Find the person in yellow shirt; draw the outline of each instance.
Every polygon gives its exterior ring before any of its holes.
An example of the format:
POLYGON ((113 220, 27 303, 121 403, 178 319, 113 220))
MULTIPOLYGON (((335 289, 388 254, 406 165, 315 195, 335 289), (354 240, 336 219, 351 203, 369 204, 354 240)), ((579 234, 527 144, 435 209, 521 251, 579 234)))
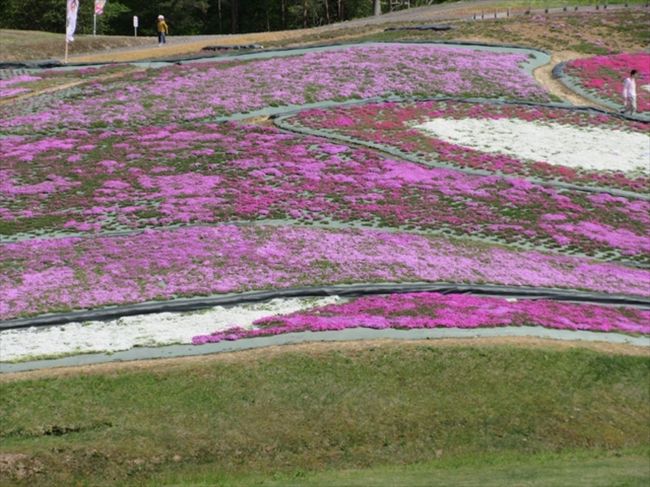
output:
POLYGON ((158 33, 159 47, 166 43, 166 36, 168 33, 168 27, 166 23, 163 15, 159 15, 157 21, 157 29, 158 33))

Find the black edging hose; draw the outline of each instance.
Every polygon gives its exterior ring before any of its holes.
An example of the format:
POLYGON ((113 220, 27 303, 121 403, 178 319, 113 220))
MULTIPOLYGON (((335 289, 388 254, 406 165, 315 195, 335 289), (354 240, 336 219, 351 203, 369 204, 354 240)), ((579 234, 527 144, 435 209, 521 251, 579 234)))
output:
POLYGON ((380 284, 366 283, 359 284, 287 288, 267 291, 255 291, 215 296, 187 298, 142 303, 85 310, 0 321, 0 331, 14 329, 58 325, 82 321, 104 321, 128 316, 166 312, 185 312, 219 306, 231 306, 280 298, 337 296, 356 297, 383 294, 398 294, 420 292, 436 292, 444 294, 466 294, 495 296, 517 299, 545 299, 611 306, 622 306, 643 309, 650 309, 650 298, 565 289, 538 287, 415 282, 413 283, 384 283, 380 284))

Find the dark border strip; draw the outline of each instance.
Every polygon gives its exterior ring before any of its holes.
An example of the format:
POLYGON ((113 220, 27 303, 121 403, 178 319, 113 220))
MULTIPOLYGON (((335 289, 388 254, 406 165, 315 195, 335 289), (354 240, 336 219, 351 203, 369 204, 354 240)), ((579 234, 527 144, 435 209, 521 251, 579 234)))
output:
POLYGON ((465 294, 488 295, 515 298, 546 299, 605 305, 614 305, 646 309, 650 309, 650 297, 632 296, 555 288, 520 286, 482 285, 443 283, 411 282, 413 283, 384 283, 380 284, 366 283, 359 284, 304 287, 297 287, 265 291, 258 291, 148 302, 63 313, 42 315, 30 318, 23 318, 0 321, 0 330, 59 325, 72 322, 95 321, 104 321, 127 316, 166 312, 183 312, 203 309, 220 305, 231 306, 247 303, 265 301, 277 298, 337 296, 355 297, 380 294, 397 294, 419 292, 438 292, 444 294, 465 294))

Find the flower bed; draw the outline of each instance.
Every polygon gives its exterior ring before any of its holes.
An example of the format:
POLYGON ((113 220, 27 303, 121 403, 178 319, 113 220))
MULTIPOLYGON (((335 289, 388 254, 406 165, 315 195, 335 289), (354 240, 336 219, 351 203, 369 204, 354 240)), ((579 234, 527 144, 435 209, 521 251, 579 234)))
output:
POLYGON ((613 102, 622 107, 623 103, 622 93, 624 80, 629 74, 631 70, 635 69, 639 72, 637 82, 637 104, 638 112, 650 112, 650 53, 643 52, 639 53, 627 53, 612 55, 597 56, 589 58, 572 60, 566 64, 564 70, 571 80, 598 98, 613 102))
POLYGON ((599 113, 531 106, 479 104, 428 101, 412 103, 379 103, 322 110, 307 110, 282 122, 298 129, 318 130, 415 154, 425 162, 445 164, 463 168, 484 170, 508 176, 534 177, 541 180, 617 188, 650 194, 650 127, 646 124, 627 121, 599 113))
POLYGON ((296 105, 331 100, 361 99, 395 94, 428 96, 439 95, 499 97, 547 100, 547 95, 520 66, 528 60, 524 54, 499 53, 446 46, 386 44, 381 46, 371 45, 260 60, 187 64, 137 73, 109 83, 95 83, 85 88, 75 97, 63 100, 52 99, 35 107, 30 104, 16 104, 11 107, 0 107, 0 131, 15 133, 29 133, 59 128, 164 123, 179 120, 196 120, 277 106, 296 105))
POLYGON ((331 222, 400 228, 404 230, 447 232, 460 236, 470 235, 522 246, 534 245, 565 252, 578 252, 606 259, 624 259, 643 264, 650 264, 650 202, 596 194, 560 192, 521 180, 469 175, 452 169, 426 167, 413 163, 383 158, 373 151, 331 143, 324 139, 291 135, 269 128, 231 124, 152 127, 134 133, 120 130, 92 134, 82 131, 69 131, 65 137, 30 138, 8 137, 0 140, 3 154, 0 189, 1 234, 9 235, 31 232, 118 230, 176 224, 263 220, 290 220, 295 223, 331 222))
POLYGON ((426 292, 383 296, 362 297, 345 304, 334 304, 281 316, 273 316, 253 321, 254 330, 237 327, 217 331, 208 335, 196 335, 191 341, 196 345, 230 340, 308 331, 317 332, 361 327, 374 329, 469 328, 516 326, 538 326, 555 329, 584 330, 604 332, 619 332, 650 335, 650 311, 627 308, 617 308, 543 300, 521 300, 515 301, 498 298, 463 295, 444 295, 426 292))
POLYGON ((41 77, 26 75, 20 75, 12 78, 0 80, 0 99, 12 97, 32 91, 25 86, 35 81, 38 81, 42 79, 41 77))
POLYGON ((536 252, 513 252, 501 247, 459 242, 413 234, 402 234, 365 230, 337 231, 297 227, 243 226, 222 225, 208 228, 196 227, 173 230, 146 231, 140 234, 117 237, 38 239, 3 245, 0 257, 0 319, 9 319, 21 316, 188 296, 317 285, 374 282, 416 282, 489 283, 502 285, 570 288, 650 297, 650 271, 612 264, 598 263, 586 258, 560 256, 536 252))
POLYGON ((197 333, 204 333, 206 329, 214 330, 231 328, 234 323, 243 327, 251 327, 253 321, 276 314, 285 314, 342 301, 337 297, 330 296, 323 298, 301 298, 275 299, 270 301, 229 306, 220 306, 188 312, 167 312, 123 317, 113 320, 76 322, 55 326, 0 330, 0 362, 48 359, 72 354, 95 353, 112 353, 137 347, 156 347, 175 344, 189 344, 197 333))
POLYGON ((60 70, 48 70, 38 71, 38 74, 23 74, 0 80, 0 101, 9 99, 19 95, 36 92, 42 90, 48 90, 55 89, 82 81, 87 82, 95 78, 101 78, 123 72, 134 70, 135 69, 127 65, 111 65, 102 67, 90 67, 78 69, 60 70))

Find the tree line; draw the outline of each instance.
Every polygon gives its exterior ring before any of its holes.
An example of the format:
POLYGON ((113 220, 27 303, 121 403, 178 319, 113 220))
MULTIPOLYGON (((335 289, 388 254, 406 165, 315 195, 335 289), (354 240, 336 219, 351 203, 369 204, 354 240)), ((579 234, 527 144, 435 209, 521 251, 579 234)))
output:
MULTIPOLYGON (((139 16, 139 34, 154 35, 156 18, 160 14, 165 15, 173 35, 225 34, 281 30, 312 27, 376 14, 380 2, 383 12, 406 7, 407 0, 107 0, 103 16, 97 17, 98 33, 106 35, 133 35, 133 16, 139 16)), ((65 32, 65 0, 0 0, 0 28, 65 32)), ((80 0, 77 34, 92 34, 94 0, 80 0)), ((447 0, 411 0, 409 5, 414 6, 436 3, 442 3, 447 0)))

